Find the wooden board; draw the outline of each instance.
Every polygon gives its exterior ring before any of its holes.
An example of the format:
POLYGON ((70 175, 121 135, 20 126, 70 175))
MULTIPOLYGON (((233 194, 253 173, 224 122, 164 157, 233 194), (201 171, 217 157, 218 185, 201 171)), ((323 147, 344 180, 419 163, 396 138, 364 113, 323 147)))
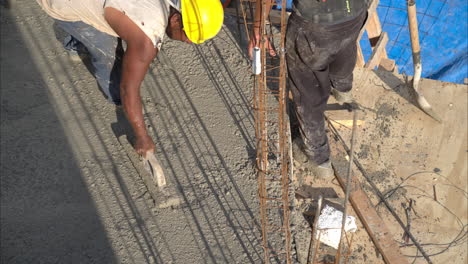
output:
POLYGON ((376 13, 376 9, 379 3, 379 0, 373 0, 370 4, 368 10, 368 18, 365 22, 364 26, 362 28, 358 37, 358 43, 361 38, 364 32, 367 28, 367 26, 370 20, 369 18, 373 16, 374 13, 376 13))
POLYGON ((381 58, 386 58, 386 52, 385 48, 387 43, 388 43, 388 36, 386 32, 382 32, 379 37, 378 41, 374 48, 370 58, 366 64, 365 64, 364 68, 373 69, 378 66, 381 60, 381 58))
POLYGON ((381 58, 378 69, 380 70, 384 70, 386 71, 398 73, 398 71, 395 71, 395 67, 396 67, 395 61, 387 58, 381 58))
MULTIPOLYGON (((362 188, 358 179, 352 172, 351 179, 351 188, 349 200, 354 210, 365 227, 367 232, 385 261, 385 263, 392 264, 403 264, 408 263, 407 259, 400 253, 398 244, 394 240, 392 234, 378 214, 369 198, 362 188)), ((347 155, 345 151, 338 148, 336 145, 331 147, 331 152, 332 162, 336 177, 343 189, 345 189, 347 165, 349 163, 343 158, 347 155)))
POLYGON ((364 67, 365 63, 365 61, 362 51, 359 41, 357 43, 357 55, 356 66, 359 67, 364 67))

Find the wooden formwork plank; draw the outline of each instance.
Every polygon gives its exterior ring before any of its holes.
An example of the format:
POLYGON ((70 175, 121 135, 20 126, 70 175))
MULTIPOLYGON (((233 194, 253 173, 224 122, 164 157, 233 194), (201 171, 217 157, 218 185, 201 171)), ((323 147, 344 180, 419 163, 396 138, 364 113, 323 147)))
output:
POLYGON ((388 36, 386 32, 382 32, 374 48, 370 58, 369 59, 365 65, 364 68, 374 69, 375 67, 379 65, 382 58, 386 58, 385 51, 386 44, 388 43, 388 36))
POLYGON ((366 19, 365 23, 361 29, 361 30, 358 36, 357 43, 357 59, 356 66, 360 67, 364 67, 365 63, 365 60, 360 45, 360 41, 365 30, 367 30, 369 36, 368 26, 370 22, 371 25, 369 26, 370 30, 374 30, 371 33, 373 37, 376 34, 374 29, 376 26, 380 26, 380 22, 377 15, 376 9, 379 3, 379 0, 372 0, 368 8, 368 19, 366 19), (377 19, 378 24, 373 20, 377 19))
MULTIPOLYGON (((351 186, 349 200, 352 206, 378 250, 387 264, 407 264, 408 260, 403 256, 399 250, 399 246, 395 241, 392 234, 378 214, 374 206, 367 195, 361 187, 361 183, 354 173, 351 173, 351 186)), ((346 181, 345 175, 347 170, 348 162, 343 157, 347 156, 345 150, 341 150, 336 146, 331 146, 331 150, 332 162, 336 177, 343 189, 345 189, 346 181)))
POLYGON ((393 72, 395 71, 395 67, 396 65, 395 60, 390 59, 386 58, 381 58, 378 69, 381 70, 390 71, 388 72, 393 72))
MULTIPOLYGON (((382 31, 380 20, 377 12, 374 12, 373 14, 369 16, 367 26, 366 24, 366 29, 371 46, 374 49, 376 47, 379 40, 380 39, 383 32, 382 31)), ((388 58, 385 48, 380 55, 384 58, 388 58)))
POLYGON ((359 41, 357 43, 357 55, 356 66, 360 67, 364 67, 365 63, 365 61, 362 51, 359 41))
POLYGON ((369 14, 368 20, 366 25, 366 29, 368 37, 371 43, 371 46, 375 46, 376 43, 382 32, 382 30, 380 20, 377 12, 373 12, 372 14, 369 14))
MULTIPOLYGON (((370 4, 368 10, 368 18, 372 16, 376 11, 376 9, 379 3, 379 0, 373 0, 370 4)), ((359 42, 363 34, 366 29, 367 24, 368 24, 370 19, 367 19, 365 22, 364 26, 362 28, 358 37, 358 42, 359 42)))

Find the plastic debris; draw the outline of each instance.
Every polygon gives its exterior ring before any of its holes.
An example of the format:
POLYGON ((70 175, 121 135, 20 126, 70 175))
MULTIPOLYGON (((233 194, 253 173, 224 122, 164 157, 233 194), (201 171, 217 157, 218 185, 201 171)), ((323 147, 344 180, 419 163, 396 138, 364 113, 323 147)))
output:
MULTIPOLYGON (((341 233, 341 228, 343 213, 335 208, 328 205, 326 205, 322 210, 318 220, 317 235, 316 239, 320 238, 320 242, 321 242, 336 249, 338 249, 341 233)), ((357 230, 357 226, 355 222, 355 217, 351 216, 347 216, 345 226, 345 232, 354 232, 357 230)))

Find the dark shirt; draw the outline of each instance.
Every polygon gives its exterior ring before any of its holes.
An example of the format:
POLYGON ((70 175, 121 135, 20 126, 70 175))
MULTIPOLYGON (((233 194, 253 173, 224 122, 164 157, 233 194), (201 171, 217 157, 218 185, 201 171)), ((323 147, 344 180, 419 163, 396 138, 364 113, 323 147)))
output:
POLYGON ((293 12, 295 12, 305 19, 315 23, 328 25, 337 24, 348 21, 356 17, 368 8, 368 4, 369 0, 293 0, 293 12))

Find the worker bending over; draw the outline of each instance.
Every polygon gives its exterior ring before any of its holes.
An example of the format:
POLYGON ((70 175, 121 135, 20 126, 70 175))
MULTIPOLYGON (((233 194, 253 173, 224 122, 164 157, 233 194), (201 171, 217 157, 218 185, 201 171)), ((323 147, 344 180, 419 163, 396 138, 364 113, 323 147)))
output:
MULTIPOLYGON (((289 83, 292 93, 301 136, 300 149, 306 154, 311 170, 316 177, 323 178, 328 178, 333 176, 330 159, 330 151, 325 130, 324 111, 331 92, 339 102, 346 103, 352 102, 351 92, 353 77, 353 70, 356 64, 357 50, 356 42, 360 31, 367 17, 368 0, 294 0, 292 12, 288 21, 285 43, 289 83)), ((260 36, 261 1, 259 0, 256 7, 255 22, 248 49, 251 56, 253 47, 261 45, 260 36)), ((268 48, 270 55, 274 56, 275 52, 266 38, 262 42, 268 48)), ((273 0, 267 0, 267 16, 273 0)))
POLYGON ((101 89, 110 101, 117 105, 122 104, 127 117, 136 137, 135 149, 141 156, 153 151, 155 146, 153 141, 147 132, 143 117, 140 93, 140 87, 150 64, 157 54, 161 46, 165 33, 171 38, 189 43, 201 43, 215 36, 222 26, 224 14, 219 0, 207 0, 203 1, 189 0, 184 0, 180 7, 180 0, 36 0, 50 16, 56 19, 58 26, 71 35, 66 39, 65 48, 74 51, 81 52, 85 47, 89 54, 94 68, 94 74, 101 89), (122 39, 126 44, 126 49, 122 49, 122 39))

